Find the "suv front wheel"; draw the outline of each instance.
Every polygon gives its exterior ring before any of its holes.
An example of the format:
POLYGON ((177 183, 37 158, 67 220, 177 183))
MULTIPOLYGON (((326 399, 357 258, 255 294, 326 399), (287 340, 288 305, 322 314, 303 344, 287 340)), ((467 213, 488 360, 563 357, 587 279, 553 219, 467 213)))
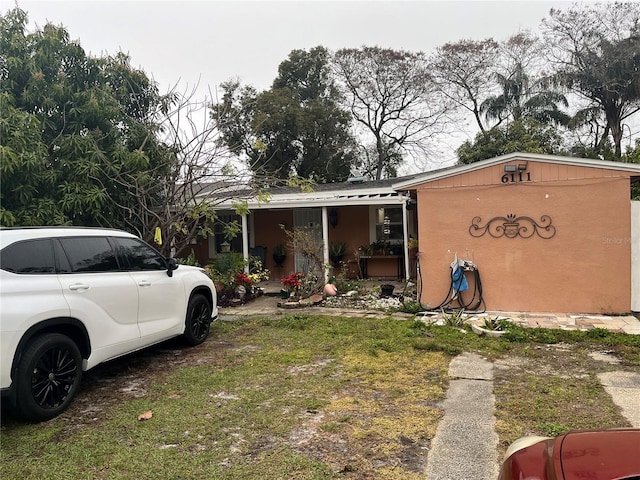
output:
POLYGON ((17 413, 24 419, 39 421, 46 420, 54 417, 66 409, 78 390, 82 375, 82 359, 78 346, 68 337, 61 334, 53 333, 39 336, 30 341, 22 353, 16 372, 15 378, 18 400, 16 407, 17 413))
POLYGON ((201 294, 195 294, 190 300, 188 305, 186 314, 184 338, 190 346, 195 346, 201 344, 207 337, 210 329, 212 309, 208 300, 201 294))

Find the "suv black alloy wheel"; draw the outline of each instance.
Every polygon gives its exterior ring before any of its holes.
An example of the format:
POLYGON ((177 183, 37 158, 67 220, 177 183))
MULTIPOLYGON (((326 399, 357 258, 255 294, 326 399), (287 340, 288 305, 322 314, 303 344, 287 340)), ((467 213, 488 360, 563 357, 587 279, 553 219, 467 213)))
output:
POLYGON ((66 409, 76 393, 82 377, 82 357, 76 344, 67 336, 60 334, 46 334, 35 338, 26 346, 22 354, 16 373, 16 379, 19 401, 17 407, 18 412, 23 418, 31 420, 46 420, 54 417, 66 409))
POLYGON ((186 325, 184 337, 189 345, 194 346, 202 343, 207 338, 211 323, 211 306, 206 298, 200 294, 196 294, 190 299, 187 310, 186 319, 186 325))

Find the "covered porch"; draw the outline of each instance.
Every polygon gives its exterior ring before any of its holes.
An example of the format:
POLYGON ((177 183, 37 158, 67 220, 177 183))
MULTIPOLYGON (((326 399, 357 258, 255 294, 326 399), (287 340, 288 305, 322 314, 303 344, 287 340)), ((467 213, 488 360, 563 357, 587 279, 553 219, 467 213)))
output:
POLYGON ((342 275, 348 278, 376 278, 402 281, 411 277, 412 267, 410 260, 414 252, 410 252, 411 239, 416 237, 417 225, 414 200, 409 195, 392 190, 392 186, 398 179, 374 182, 354 181, 337 184, 318 185, 311 193, 291 188, 274 190, 268 203, 253 199, 248 199, 249 214, 237 215, 230 202, 219 206, 216 211, 221 223, 213 228, 215 234, 194 246, 194 253, 201 264, 205 264, 230 251, 242 254, 246 261, 252 256, 258 256, 270 274, 270 280, 276 280, 295 272, 306 272, 305 257, 295 251, 285 231, 304 229, 312 233, 322 249, 323 264, 333 267, 325 270, 325 276, 342 275), (223 223, 237 221, 241 228, 240 234, 231 240, 224 236, 223 223))

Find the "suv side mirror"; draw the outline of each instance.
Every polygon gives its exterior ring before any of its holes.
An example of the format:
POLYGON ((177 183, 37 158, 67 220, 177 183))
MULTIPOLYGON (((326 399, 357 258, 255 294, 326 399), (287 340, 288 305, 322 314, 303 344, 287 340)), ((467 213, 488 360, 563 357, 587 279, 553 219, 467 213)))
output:
POLYGON ((167 275, 170 277, 174 276, 173 275, 173 271, 177 269, 179 266, 175 258, 168 258, 167 261, 167 275))

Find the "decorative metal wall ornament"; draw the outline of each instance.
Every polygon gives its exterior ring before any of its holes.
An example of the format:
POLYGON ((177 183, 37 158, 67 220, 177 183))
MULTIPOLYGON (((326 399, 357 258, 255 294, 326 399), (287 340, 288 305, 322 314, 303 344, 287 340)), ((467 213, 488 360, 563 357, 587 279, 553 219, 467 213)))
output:
POLYGON ((556 228, 552 224, 552 220, 550 216, 544 214, 540 219, 540 223, 527 216, 520 216, 518 217, 514 214, 509 214, 505 217, 496 217, 488 221, 485 225, 481 225, 482 218, 478 216, 473 218, 468 232, 474 237, 481 237, 487 233, 494 238, 499 238, 504 236, 508 238, 515 238, 519 236, 523 238, 529 238, 535 234, 544 239, 549 239, 555 236, 556 228))

